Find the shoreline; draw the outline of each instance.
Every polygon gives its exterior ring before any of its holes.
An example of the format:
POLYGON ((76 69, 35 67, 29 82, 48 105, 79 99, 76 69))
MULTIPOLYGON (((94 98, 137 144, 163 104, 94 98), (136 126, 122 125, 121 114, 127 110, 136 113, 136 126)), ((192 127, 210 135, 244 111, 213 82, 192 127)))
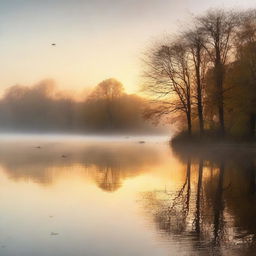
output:
POLYGON ((227 135, 223 137, 224 136, 219 136, 216 134, 206 134, 202 136, 198 135, 200 134, 189 135, 186 133, 180 133, 170 138, 169 142, 171 146, 172 145, 191 145, 195 146, 216 145, 222 146, 227 145, 231 145, 235 146, 250 145, 256 146, 256 138, 248 137, 239 137, 227 135))
POLYGON ((252 157, 256 159, 256 142, 255 140, 231 138, 210 137, 200 138, 197 136, 188 137, 183 135, 177 136, 177 135, 170 139, 169 143, 175 155, 182 159, 190 159, 190 158, 211 160, 219 162, 220 161, 225 161, 229 159, 238 160, 242 158, 252 157))

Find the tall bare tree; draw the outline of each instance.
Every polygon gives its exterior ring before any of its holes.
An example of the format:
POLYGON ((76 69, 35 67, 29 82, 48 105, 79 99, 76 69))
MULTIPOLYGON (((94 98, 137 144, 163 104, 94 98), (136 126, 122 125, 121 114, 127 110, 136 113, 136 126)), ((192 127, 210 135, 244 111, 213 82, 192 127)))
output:
POLYGON ((193 84, 195 88, 195 96, 197 108, 197 113, 198 117, 200 134, 203 135, 204 131, 204 123, 203 102, 204 94, 205 80, 209 59, 206 51, 204 47, 205 40, 203 35, 200 29, 195 29, 188 32, 184 33, 184 37, 186 41, 188 50, 191 57, 191 64, 192 66, 191 71, 193 78, 193 84))
POLYGON ((164 115, 167 115, 173 112, 177 112, 185 114, 187 125, 188 134, 191 134, 192 129, 191 98, 191 77, 189 63, 189 57, 186 46, 183 42, 179 41, 169 43, 157 46, 147 53, 145 58, 146 68, 145 76, 146 78, 146 82, 143 90, 155 98, 156 107, 153 107, 146 112, 146 117, 151 118, 153 117, 158 118, 164 115))
POLYGON ((218 109, 219 120, 220 130, 223 135, 225 134, 224 105, 224 91, 223 87, 224 83, 226 65, 228 62, 233 44, 233 39, 237 25, 238 20, 237 15, 232 12, 225 11, 221 10, 212 10, 205 15, 197 18, 198 26, 203 34, 205 39, 204 47, 208 53, 213 67, 215 84, 217 93, 216 98, 218 109))

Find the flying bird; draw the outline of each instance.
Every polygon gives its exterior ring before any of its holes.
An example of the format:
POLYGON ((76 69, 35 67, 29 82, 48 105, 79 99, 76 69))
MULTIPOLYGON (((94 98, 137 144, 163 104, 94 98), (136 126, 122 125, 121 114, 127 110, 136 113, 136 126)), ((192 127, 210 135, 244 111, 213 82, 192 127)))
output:
POLYGON ((54 43, 52 43, 51 46, 56 46, 56 44, 54 43))

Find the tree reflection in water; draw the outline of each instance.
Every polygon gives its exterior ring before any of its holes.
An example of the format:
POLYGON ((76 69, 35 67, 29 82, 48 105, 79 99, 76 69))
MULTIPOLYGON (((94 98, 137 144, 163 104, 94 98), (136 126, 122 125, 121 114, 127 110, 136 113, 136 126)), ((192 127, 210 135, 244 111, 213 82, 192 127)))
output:
POLYGON ((121 187, 122 183, 122 177, 120 168, 113 166, 108 166, 98 169, 98 174, 96 180, 97 184, 98 182, 99 187, 106 191, 111 192, 115 191, 121 187))
POLYGON ((143 202, 147 212, 152 216, 159 229, 163 232, 182 243, 189 243, 194 249, 197 255, 255 255, 256 251, 256 200, 255 193, 256 189, 255 176, 255 154, 254 150, 234 149, 231 147, 216 148, 209 150, 209 147, 201 147, 195 148, 173 148, 174 152, 177 156, 184 164, 186 169, 183 183, 178 191, 169 191, 167 190, 146 192, 143 196, 143 202))
POLYGON ((43 185, 48 185, 56 181, 56 176, 61 175, 67 170, 73 170, 73 172, 81 171, 81 176, 85 178, 90 178, 96 183, 99 188, 108 192, 113 192, 120 188, 123 182, 127 178, 137 176, 146 169, 145 166, 154 166, 159 164, 160 158, 159 152, 152 146, 148 145, 143 147, 143 153, 141 153, 141 145, 135 142, 117 143, 105 143, 91 142, 78 143, 74 141, 59 143, 45 141, 44 143, 40 141, 41 149, 35 148, 35 143, 25 141, 18 144, 15 142, 6 142, 2 141, 0 151, 0 165, 5 173, 12 179, 17 180, 30 180, 43 185), (65 158, 61 157, 65 154, 65 158))

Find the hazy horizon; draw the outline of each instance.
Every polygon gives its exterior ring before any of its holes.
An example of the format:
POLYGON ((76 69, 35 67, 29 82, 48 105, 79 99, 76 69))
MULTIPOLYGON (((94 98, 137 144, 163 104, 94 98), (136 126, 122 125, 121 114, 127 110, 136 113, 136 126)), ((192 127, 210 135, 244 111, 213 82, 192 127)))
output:
POLYGON ((44 79, 54 79, 61 90, 71 91, 76 94, 80 94, 105 79, 113 77, 121 81, 128 93, 134 93, 138 91, 140 83, 141 65, 140 57, 146 46, 160 36, 177 30, 182 24, 186 24, 192 16, 205 12, 208 8, 247 8, 255 6, 254 0, 236 1, 232 0, 200 1, 191 0, 173 1, 156 1, 150 0, 144 1, 106 1, 102 0, 90 1, 57 1, 30 1, 15 0, 9 1, 3 0, 0 4, 0 24, 1 80, 0 95, 7 88, 16 84, 30 86, 44 79), (53 42, 57 46, 51 46, 53 42))

